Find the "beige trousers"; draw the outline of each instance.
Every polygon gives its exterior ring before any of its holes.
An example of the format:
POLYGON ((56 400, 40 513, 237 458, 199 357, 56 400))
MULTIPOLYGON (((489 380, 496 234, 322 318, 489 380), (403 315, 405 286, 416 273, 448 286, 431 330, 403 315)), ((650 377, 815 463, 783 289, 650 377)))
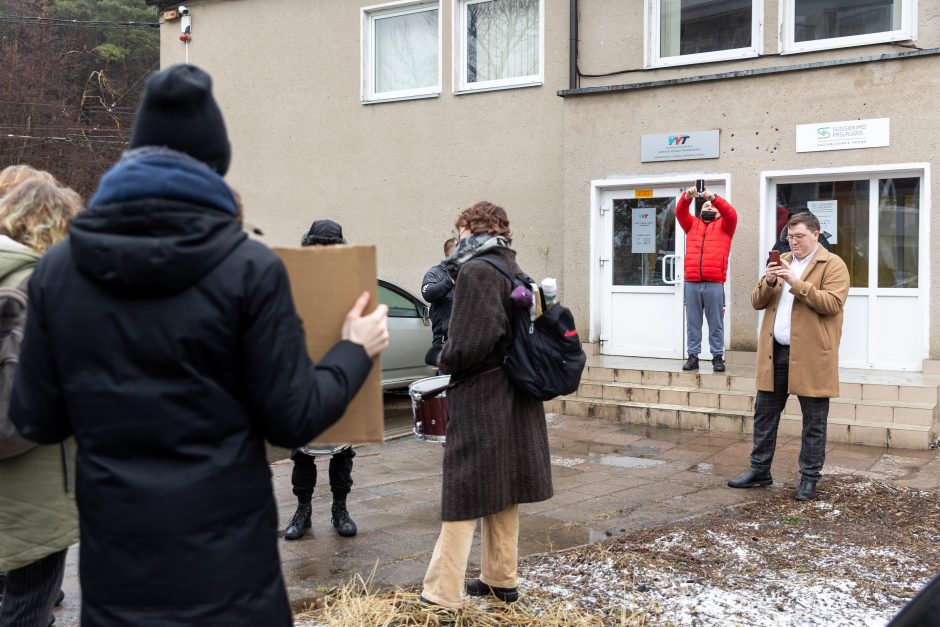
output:
MULTIPOLYGON (((477 523, 477 519, 462 521, 446 521, 442 523, 441 532, 433 552, 424 581, 422 596, 433 603, 447 608, 457 608, 464 602, 465 575, 473 538, 477 523)), ((513 505, 497 513, 482 518, 482 539, 481 580, 491 587, 515 588, 517 583, 519 514, 518 505, 513 505)))

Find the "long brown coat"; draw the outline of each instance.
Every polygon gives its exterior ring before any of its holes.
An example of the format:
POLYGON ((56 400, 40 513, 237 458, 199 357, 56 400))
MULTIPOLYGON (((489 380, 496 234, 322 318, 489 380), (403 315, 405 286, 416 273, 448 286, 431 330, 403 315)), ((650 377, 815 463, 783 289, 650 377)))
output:
MULTIPOLYGON (((444 457, 441 516, 444 521, 470 520, 498 512, 514 504, 546 500, 552 496, 552 481, 546 422, 542 403, 515 388, 499 367, 492 371, 462 381, 446 393, 449 413, 444 457)), ((512 287, 508 279, 486 262, 474 259, 467 262, 458 273, 448 338, 438 364, 456 380, 464 373, 483 370, 499 364, 511 340, 512 287)), ((504 247, 483 254, 492 255, 517 272, 515 252, 504 247)))
MULTIPOLYGON (((751 294, 752 307, 757 310, 766 310, 759 334, 757 360, 757 388, 762 391, 773 392, 773 331, 778 302, 784 288, 788 288, 795 295, 791 318, 791 338, 789 364, 788 393, 811 397, 837 397, 839 393, 838 353, 842 334, 843 310, 850 284, 850 276, 846 265, 840 257, 819 246, 813 259, 803 273, 802 277, 789 286, 780 278, 771 288, 763 276, 751 294)), ((792 260, 792 253, 786 253, 781 256, 788 261, 792 260)))

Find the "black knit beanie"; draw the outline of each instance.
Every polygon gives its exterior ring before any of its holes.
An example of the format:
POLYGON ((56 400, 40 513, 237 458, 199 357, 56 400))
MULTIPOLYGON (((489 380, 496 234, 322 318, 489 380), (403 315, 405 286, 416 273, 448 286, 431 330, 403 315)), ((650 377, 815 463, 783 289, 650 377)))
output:
POLYGON ((331 220, 325 219, 315 220, 308 231, 303 237, 302 242, 302 246, 345 244, 346 242, 343 236, 342 227, 337 223, 331 220))
POLYGON ((150 78, 139 106, 129 147, 134 148, 142 146, 165 146, 185 153, 205 163, 219 174, 224 176, 230 164, 231 150, 222 114, 212 95, 212 81, 209 74, 195 66, 178 64, 161 71, 150 78))

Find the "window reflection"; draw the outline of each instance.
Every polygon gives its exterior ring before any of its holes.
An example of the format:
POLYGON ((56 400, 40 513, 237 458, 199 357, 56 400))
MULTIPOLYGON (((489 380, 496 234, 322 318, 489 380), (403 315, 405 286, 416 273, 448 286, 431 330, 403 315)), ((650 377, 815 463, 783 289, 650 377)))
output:
POLYGON ((878 287, 887 288, 918 288, 919 236, 919 214, 920 178, 898 178, 879 180, 879 200, 878 287))
POLYGON ((836 217, 836 226, 832 227, 822 223, 821 228, 829 241, 832 251, 844 260, 849 269, 852 287, 869 287, 869 208, 870 184, 867 180, 818 182, 777 185, 777 236, 785 239, 788 216, 815 207, 822 218, 822 208, 836 217), (835 201, 834 206, 824 201, 835 201))
MULTIPOLYGON (((662 279, 663 256, 675 254, 675 197, 667 198, 620 199, 613 201, 613 284, 621 286, 666 286, 662 279)), ((672 271, 671 265, 666 270, 672 271)))

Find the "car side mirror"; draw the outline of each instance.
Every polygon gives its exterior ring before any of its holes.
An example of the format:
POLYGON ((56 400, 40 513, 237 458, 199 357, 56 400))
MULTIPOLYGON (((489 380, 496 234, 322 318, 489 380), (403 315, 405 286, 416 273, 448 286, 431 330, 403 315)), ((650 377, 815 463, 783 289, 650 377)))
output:
POLYGON ((425 326, 431 326, 430 311, 430 307, 424 304, 421 308, 421 314, 422 320, 425 326))

